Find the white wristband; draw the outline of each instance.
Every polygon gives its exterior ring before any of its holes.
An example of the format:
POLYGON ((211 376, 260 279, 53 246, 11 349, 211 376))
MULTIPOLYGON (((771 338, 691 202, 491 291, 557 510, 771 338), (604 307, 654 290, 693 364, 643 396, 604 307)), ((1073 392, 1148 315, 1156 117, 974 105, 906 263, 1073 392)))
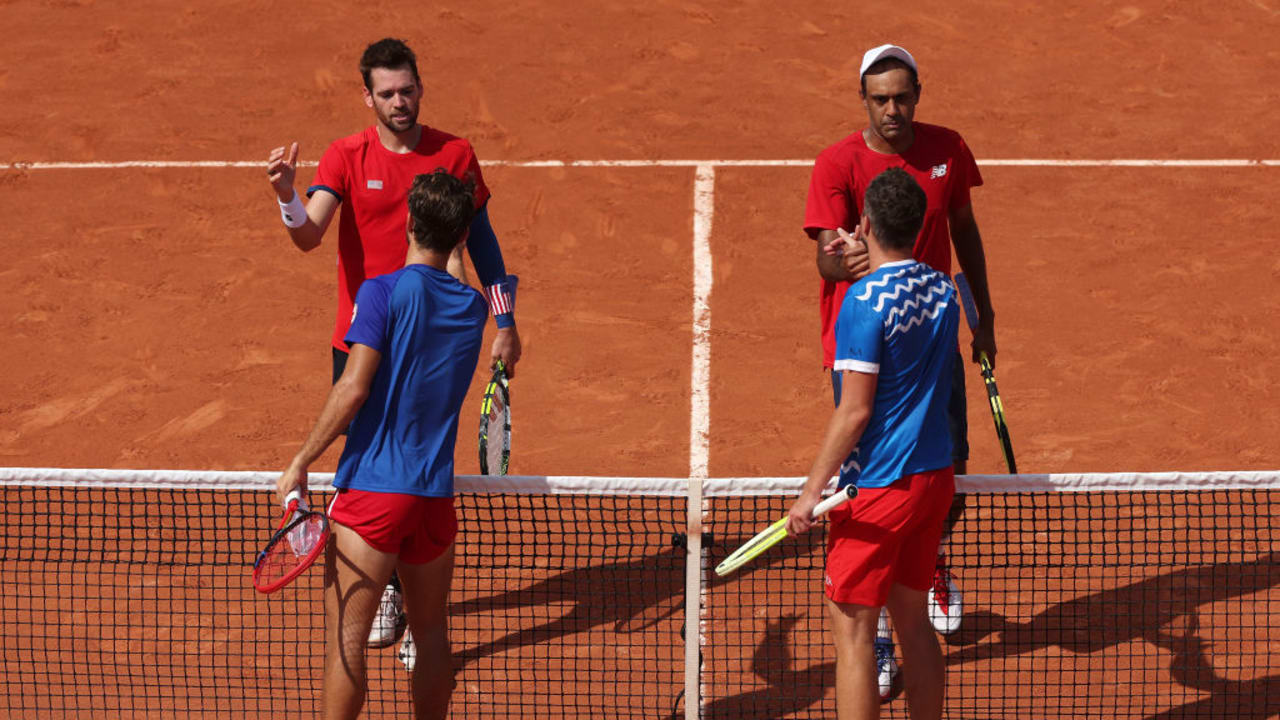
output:
POLYGON ((292 228, 302 227, 306 222, 308 218, 303 204, 295 191, 292 200, 288 203, 280 202, 277 197, 277 201, 280 206, 282 220, 287 227, 292 228))

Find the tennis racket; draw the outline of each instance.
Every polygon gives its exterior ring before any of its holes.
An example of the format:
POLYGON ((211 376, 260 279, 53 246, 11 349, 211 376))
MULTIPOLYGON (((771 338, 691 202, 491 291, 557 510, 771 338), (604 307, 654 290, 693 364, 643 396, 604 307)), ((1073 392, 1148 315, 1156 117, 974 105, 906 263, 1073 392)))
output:
POLYGON ((316 560, 326 547, 330 532, 328 518, 322 513, 309 509, 302 490, 296 488, 286 498, 284 515, 279 526, 254 563, 252 575, 254 586, 260 593, 271 593, 283 587, 306 570, 316 560))
POLYGON ((490 381, 486 387, 482 401, 478 443, 480 470, 483 475, 506 475, 508 470, 511 440, 511 417, 508 379, 504 363, 500 359, 496 364, 490 381))
MULTIPOLYGON (((982 376, 986 387, 996 432, 1002 447, 1003 454, 1010 474, 1017 474, 1016 464, 1002 401, 997 387, 989 357, 984 351, 979 353, 979 362, 982 376)), ((978 320, 976 305, 969 285, 963 273, 958 273, 954 278, 967 322, 972 331, 976 331, 978 320)))
MULTIPOLYGON (((718 576, 725 576, 732 572, 761 554, 787 536, 786 522, 788 518, 783 517, 749 540, 731 554, 714 569, 718 576)), ((813 518, 817 519, 843 503, 855 497, 858 491, 856 486, 851 483, 817 504, 813 511, 813 518)))

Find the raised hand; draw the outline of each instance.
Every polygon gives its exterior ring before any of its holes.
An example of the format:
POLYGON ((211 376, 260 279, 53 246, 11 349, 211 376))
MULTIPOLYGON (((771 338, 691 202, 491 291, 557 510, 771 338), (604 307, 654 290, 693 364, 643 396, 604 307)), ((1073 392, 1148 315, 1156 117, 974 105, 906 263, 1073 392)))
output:
POLYGON ((298 142, 293 142, 289 147, 286 156, 286 148, 282 146, 272 150, 267 160, 267 172, 270 182, 282 203, 289 203, 295 195, 294 184, 299 147, 298 142))

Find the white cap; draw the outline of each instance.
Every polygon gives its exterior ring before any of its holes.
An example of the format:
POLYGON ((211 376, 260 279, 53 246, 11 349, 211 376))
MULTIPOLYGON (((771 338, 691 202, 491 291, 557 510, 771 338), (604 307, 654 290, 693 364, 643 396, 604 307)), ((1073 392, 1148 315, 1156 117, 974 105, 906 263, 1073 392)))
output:
POLYGON ((864 54, 860 70, 860 80, 872 65, 881 60, 892 58, 902 61, 914 71, 918 72, 916 62, 909 52, 903 48, 892 44, 885 44, 869 50, 864 54))

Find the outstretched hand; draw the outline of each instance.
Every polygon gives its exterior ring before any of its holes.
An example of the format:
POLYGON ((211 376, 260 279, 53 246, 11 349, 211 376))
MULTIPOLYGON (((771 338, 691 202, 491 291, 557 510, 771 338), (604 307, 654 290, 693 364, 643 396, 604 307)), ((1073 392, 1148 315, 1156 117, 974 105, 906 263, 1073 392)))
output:
POLYGON ((865 238, 862 231, 860 222, 852 235, 842 228, 836 229, 837 237, 824 247, 824 252, 829 255, 840 256, 842 269, 850 276, 850 280, 855 282, 869 273, 870 265, 865 238))
POLYGON ((275 190, 281 202, 286 203, 290 202, 295 194, 294 185, 299 148, 298 142, 293 142, 289 147, 286 156, 286 148, 282 146, 272 150, 267 160, 267 172, 271 184, 275 190))

